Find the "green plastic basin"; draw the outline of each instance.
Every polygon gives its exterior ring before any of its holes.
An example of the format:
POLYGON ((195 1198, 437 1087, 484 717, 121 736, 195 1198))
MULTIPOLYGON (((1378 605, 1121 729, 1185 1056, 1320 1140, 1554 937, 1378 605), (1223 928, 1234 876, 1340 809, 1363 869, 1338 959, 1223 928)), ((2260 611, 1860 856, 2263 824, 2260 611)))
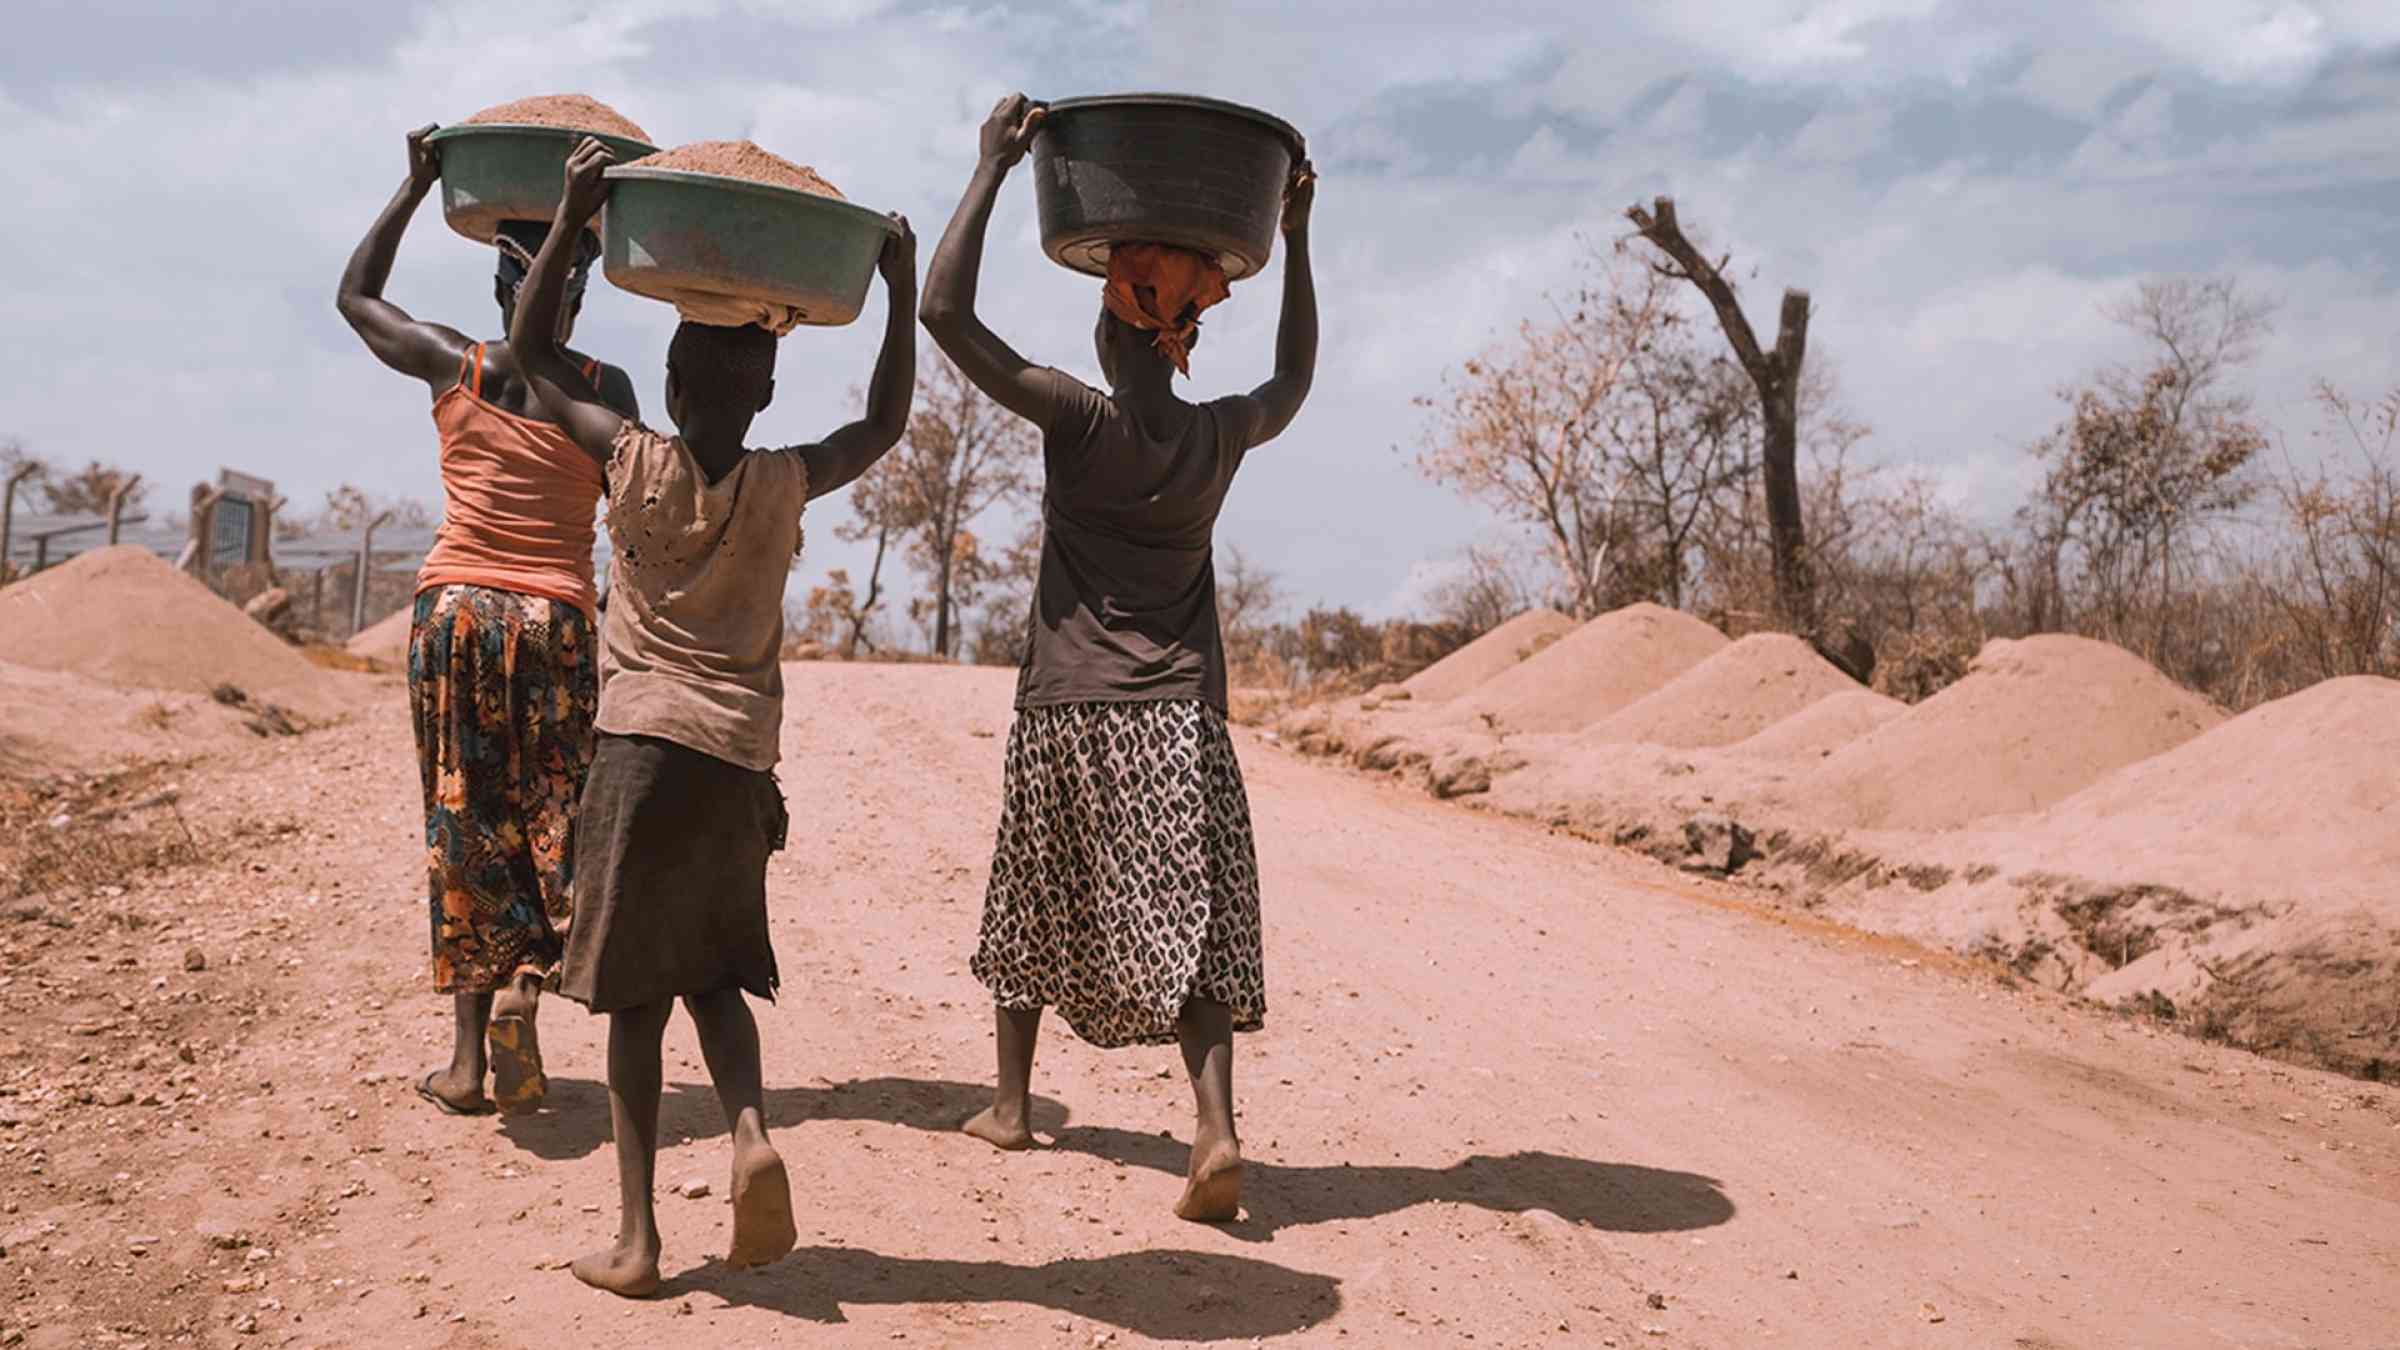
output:
POLYGON ((853 322, 861 312, 884 242, 898 231, 890 217, 846 201, 720 175, 634 166, 615 166, 605 172, 612 185, 603 227, 604 274, 614 286, 671 304, 681 298, 734 297, 793 306, 807 325, 836 326, 853 322))
POLYGON ((566 159, 585 135, 596 135, 622 161, 656 153, 656 147, 619 136, 550 127, 508 124, 458 124, 437 129, 428 139, 439 147, 442 176, 442 203, 445 220, 455 231, 479 243, 490 243, 502 220, 551 221, 562 193, 566 159))

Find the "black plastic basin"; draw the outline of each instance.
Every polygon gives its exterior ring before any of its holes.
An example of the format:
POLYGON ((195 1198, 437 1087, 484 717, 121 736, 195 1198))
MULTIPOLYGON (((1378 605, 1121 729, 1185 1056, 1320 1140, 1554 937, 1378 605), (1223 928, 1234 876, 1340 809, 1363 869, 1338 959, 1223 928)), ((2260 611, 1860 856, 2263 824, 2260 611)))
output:
POLYGON ((1118 242, 1157 242, 1215 253, 1231 280, 1255 274, 1267 265, 1278 233, 1283 192, 1293 165, 1305 154, 1305 141, 1292 126, 1266 113, 1220 100, 1177 94, 1141 93, 1070 99, 1052 103, 1031 147, 1043 250, 1062 267, 1105 276, 1109 249, 1118 242))

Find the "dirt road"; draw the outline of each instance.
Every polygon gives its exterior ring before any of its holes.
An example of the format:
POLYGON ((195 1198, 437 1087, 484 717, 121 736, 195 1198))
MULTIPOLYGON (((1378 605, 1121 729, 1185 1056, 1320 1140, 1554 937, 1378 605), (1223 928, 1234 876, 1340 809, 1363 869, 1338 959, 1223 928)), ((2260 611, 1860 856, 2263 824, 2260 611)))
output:
MULTIPOLYGON (((1009 710, 1006 672, 816 664, 791 666, 784 770, 794 841, 770 875, 785 998, 762 1013, 772 1121, 801 1190, 801 1251, 761 1273, 725 1270, 724 1131, 687 1023, 670 1030, 661 1181, 708 1183, 703 1198, 664 1197, 666 1294, 634 1306, 582 1289, 559 1265, 614 1229, 599 1021, 560 1001, 544 1011, 552 1107, 529 1121, 445 1119, 407 1090, 447 1043, 444 1006, 424 993, 414 785, 398 685, 386 680, 358 723, 286 742, 248 775, 195 773, 181 790, 199 828, 251 828, 233 861, 128 896, 165 917, 91 955, 90 971, 123 967, 122 1026, 74 1039, 73 1021, 109 1007, 96 975, 9 1032, 13 1057, 86 1051, 80 1097, 15 1115, 5 1180, 9 1332, 31 1346, 1066 1345, 1282 1339, 1322 1345, 2344 1347, 2400 1344, 2400 1093, 2244 1056, 2078 1009, 1929 953, 1757 913, 1735 895, 1599 848, 1343 775, 1243 737, 1266 886, 1270 1027, 1239 1047, 1249 1215, 1225 1230, 1174 1220, 1189 1102, 1171 1051, 1097 1052, 1050 1028, 1036 1078, 1047 1150, 1003 1157, 952 1130, 984 1098, 990 1013, 968 973, 1009 710), (189 1066, 129 1028, 171 1010, 222 1025, 189 1066), (175 1087, 150 1107, 107 1087, 164 1071, 175 1087), (181 968, 190 945, 217 949, 205 972, 181 968)), ((6 1006, 29 1017, 34 952, 18 937, 6 1006)))

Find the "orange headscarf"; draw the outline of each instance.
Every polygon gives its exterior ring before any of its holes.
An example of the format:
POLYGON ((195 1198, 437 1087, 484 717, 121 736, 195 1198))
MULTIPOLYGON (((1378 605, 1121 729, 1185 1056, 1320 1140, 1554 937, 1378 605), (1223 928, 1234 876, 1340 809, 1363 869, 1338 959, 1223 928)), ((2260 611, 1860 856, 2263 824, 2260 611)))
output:
POLYGON ((1200 312, 1229 297, 1229 285, 1221 264, 1207 254, 1163 244, 1137 243, 1115 245, 1111 250, 1103 300, 1109 312, 1127 324, 1156 333, 1154 345, 1188 377, 1188 345, 1197 332, 1200 312))

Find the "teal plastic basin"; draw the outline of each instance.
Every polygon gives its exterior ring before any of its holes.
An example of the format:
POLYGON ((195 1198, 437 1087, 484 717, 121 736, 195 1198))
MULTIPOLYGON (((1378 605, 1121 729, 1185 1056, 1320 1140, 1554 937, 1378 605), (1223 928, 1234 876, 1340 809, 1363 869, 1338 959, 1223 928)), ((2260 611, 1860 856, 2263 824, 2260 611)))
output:
POLYGON ((453 230, 479 243, 490 243, 500 222, 508 220, 551 221, 563 190, 565 164, 574 147, 587 135, 597 136, 622 161, 656 153, 656 147, 619 136, 550 127, 512 124, 458 124, 438 129, 427 139, 439 147, 442 176, 442 203, 445 220, 453 230))
POLYGON ((846 201, 720 175, 634 166, 615 166, 605 172, 612 185, 602 231, 604 276, 621 289, 671 303, 686 297, 738 297, 793 306, 807 325, 836 326, 853 322, 862 309, 883 245, 898 229, 887 215, 846 201))

